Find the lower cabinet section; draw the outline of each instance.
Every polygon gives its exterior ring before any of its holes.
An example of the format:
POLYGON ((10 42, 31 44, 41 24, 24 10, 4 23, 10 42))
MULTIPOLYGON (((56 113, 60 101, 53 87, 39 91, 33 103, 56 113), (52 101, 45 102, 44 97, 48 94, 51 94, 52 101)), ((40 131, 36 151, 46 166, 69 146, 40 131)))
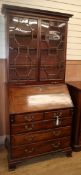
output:
POLYGON ((70 156, 71 156, 72 152, 71 145, 72 121, 73 109, 68 109, 60 109, 52 111, 38 112, 23 114, 18 114, 10 115, 10 148, 9 153, 10 151, 9 162, 9 168, 11 169, 15 168, 16 164, 23 161, 23 160, 32 158, 37 156, 46 154, 51 153, 60 152, 64 152, 70 156), (20 116, 20 121, 19 119, 20 116))

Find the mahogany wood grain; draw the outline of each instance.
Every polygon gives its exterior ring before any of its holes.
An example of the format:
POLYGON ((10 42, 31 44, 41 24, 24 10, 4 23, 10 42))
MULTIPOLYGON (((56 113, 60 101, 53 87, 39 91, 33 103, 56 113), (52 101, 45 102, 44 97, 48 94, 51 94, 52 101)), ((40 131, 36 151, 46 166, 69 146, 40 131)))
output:
POLYGON ((72 136, 73 134, 72 139, 72 145, 74 150, 76 151, 80 151, 81 149, 81 82, 79 81, 75 82, 77 81, 73 82, 68 82, 68 85, 70 93, 71 96, 75 107, 75 110, 73 120, 73 132, 72 136))
POLYGON ((73 107, 73 105, 70 97, 68 91, 67 86, 64 84, 60 84, 56 85, 50 85, 32 86, 24 86, 26 87, 21 86, 17 87, 18 86, 11 87, 10 85, 9 92, 9 112, 10 114, 14 114, 28 112, 40 111, 48 109, 57 109, 73 107))

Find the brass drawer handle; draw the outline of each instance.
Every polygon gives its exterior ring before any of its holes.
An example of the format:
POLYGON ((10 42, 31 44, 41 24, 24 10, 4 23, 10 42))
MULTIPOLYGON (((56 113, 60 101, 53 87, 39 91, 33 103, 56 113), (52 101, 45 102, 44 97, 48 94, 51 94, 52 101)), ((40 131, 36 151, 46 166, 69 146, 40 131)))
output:
POLYGON ((23 126, 26 128, 24 129, 28 129, 28 125, 23 126))
POLYGON ((34 148, 30 149, 32 150, 25 149, 24 152, 27 153, 32 153, 34 150, 34 148))
POLYGON ((29 121, 29 122, 33 120, 31 119, 35 118, 33 116, 29 116, 25 115, 24 117, 25 121, 29 121))
POLYGON ((62 144, 59 142, 52 144, 53 149, 54 148, 57 148, 62 144))
POLYGON ((62 112, 58 113, 60 112, 55 112, 53 118, 56 118, 58 115, 58 117, 62 117, 62 112))
POLYGON ((57 130, 59 131, 53 131, 53 135, 55 136, 59 136, 61 133, 61 131, 57 130))
POLYGON ((25 125, 25 129, 28 131, 30 131, 34 128, 31 127, 28 127, 28 125, 25 125))
POLYGON ((28 151, 28 149, 25 149, 24 152, 27 153, 28 151))
POLYGON ((31 153, 35 150, 34 149, 33 147, 30 151, 29 149, 29 153, 31 153))

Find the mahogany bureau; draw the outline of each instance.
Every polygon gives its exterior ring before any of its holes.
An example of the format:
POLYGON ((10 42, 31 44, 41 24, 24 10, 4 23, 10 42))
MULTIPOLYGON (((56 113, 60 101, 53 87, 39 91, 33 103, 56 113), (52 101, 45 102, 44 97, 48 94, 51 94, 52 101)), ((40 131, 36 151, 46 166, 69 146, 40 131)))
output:
POLYGON ((8 163, 9 169, 15 168, 18 163, 31 158, 41 155, 58 152, 65 152, 68 156, 72 154, 71 142, 72 132, 72 122, 73 104, 69 92, 65 83, 65 76, 66 56, 67 34, 68 19, 73 16, 70 14, 61 13, 42 10, 28 8, 22 7, 3 5, 2 11, 5 15, 6 26, 7 36, 6 46, 7 50, 7 62, 8 92, 8 129, 7 133, 8 133, 7 141, 8 145, 8 163))
POLYGON ((60 152, 64 152, 68 155, 71 155, 72 151, 71 144, 72 126, 72 123, 73 105, 66 85, 60 84, 58 85, 51 85, 32 86, 22 87, 24 86, 16 87, 18 86, 10 87, 9 92, 9 100, 10 128, 10 150, 9 168, 15 168, 16 164, 26 159, 28 159, 37 156, 60 151, 60 152))
POLYGON ((71 96, 75 107, 75 110, 73 118, 73 125, 72 140, 72 144, 73 150, 78 151, 80 151, 81 149, 81 82, 79 81, 76 81, 72 82, 68 82, 68 85, 71 96))

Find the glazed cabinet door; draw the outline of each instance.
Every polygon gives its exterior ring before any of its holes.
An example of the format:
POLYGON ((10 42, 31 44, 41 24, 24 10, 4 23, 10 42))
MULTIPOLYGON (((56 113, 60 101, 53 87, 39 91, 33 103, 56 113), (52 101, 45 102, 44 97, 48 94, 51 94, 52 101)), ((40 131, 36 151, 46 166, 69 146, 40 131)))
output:
POLYGON ((65 54, 66 32, 66 22, 51 19, 45 20, 42 19, 41 22, 41 32, 40 49, 40 55, 41 59, 40 70, 40 81, 62 81, 64 80, 65 68, 65 54))
POLYGON ((32 17, 33 18, 21 16, 12 16, 12 14, 9 18, 9 80, 12 81, 26 81, 28 82, 35 81, 33 82, 37 81, 38 77, 38 20, 32 17))

